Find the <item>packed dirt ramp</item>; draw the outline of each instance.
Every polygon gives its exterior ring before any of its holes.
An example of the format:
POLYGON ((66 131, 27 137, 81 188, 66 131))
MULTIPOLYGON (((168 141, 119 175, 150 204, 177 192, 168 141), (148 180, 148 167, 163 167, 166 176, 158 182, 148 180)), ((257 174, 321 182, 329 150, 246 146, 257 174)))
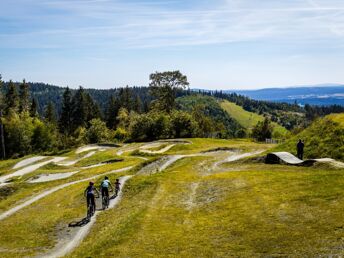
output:
POLYGON ((288 152, 273 152, 266 155, 265 162, 267 164, 284 164, 288 165, 307 166, 312 166, 316 164, 326 164, 331 166, 335 168, 344 168, 344 163, 330 158, 311 159, 303 160, 302 160, 296 157, 292 154, 288 152))

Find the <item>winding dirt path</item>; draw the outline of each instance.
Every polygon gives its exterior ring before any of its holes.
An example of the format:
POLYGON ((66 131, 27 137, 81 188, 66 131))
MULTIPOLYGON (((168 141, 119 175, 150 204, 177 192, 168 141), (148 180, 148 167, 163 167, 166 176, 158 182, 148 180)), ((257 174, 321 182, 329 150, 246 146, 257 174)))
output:
POLYGON ((164 170, 168 167, 170 166, 178 160, 182 158, 189 156, 187 155, 172 155, 170 156, 165 156, 147 165, 137 172, 138 175, 147 174, 152 174, 163 171, 164 170))
MULTIPOLYGON (((48 253, 38 257, 50 258, 54 257, 62 257, 68 254, 76 248, 88 234, 93 225, 95 224, 97 216, 102 212, 100 211, 96 211, 94 215, 91 219, 89 223, 82 227, 78 228, 77 232, 75 232, 71 238, 67 240, 65 239, 60 243, 57 244, 55 248, 48 253)), ((108 209, 111 209, 118 205, 120 201, 122 198, 122 190, 127 180, 131 178, 133 176, 124 176, 120 178, 120 182, 122 186, 118 196, 113 200, 111 200, 108 209)))
POLYGON ((102 176, 108 175, 113 173, 117 173, 127 171, 133 168, 133 166, 129 166, 131 167, 127 167, 120 169, 114 170, 101 174, 93 176, 88 178, 75 181, 63 184, 52 188, 46 191, 41 193, 34 197, 24 202, 19 205, 12 208, 1 214, 0 215, 0 221, 14 214, 20 210, 43 198, 57 191, 67 187, 78 183, 92 180, 102 176))
POLYGON ((76 151, 75 153, 77 154, 81 154, 80 153, 92 150, 93 150, 103 151, 108 150, 116 147, 105 146, 95 145, 87 145, 85 146, 79 147, 76 151))
MULTIPOLYGON (((57 245, 46 253, 39 256, 40 257, 61 257, 66 255, 73 251, 85 238, 96 221, 97 215, 99 215, 101 211, 96 211, 95 215, 92 218, 86 225, 77 229, 73 234, 65 236, 58 241, 57 245)), ((125 168, 114 170, 87 178, 63 184, 52 188, 35 196, 1 214, 0 215, 0 221, 14 214, 18 211, 47 196, 66 187, 79 183, 92 180, 109 174, 122 172, 134 168, 131 166, 125 168)), ((222 157, 219 152, 205 153, 200 153, 184 155, 171 155, 165 156, 154 162, 149 164, 141 169, 137 174, 152 174, 157 172, 161 172, 182 158, 200 156, 208 156, 220 158, 223 158, 223 150, 222 153, 222 157)), ((215 162, 211 170, 217 169, 222 164, 261 153, 264 151, 260 151, 245 153, 236 153, 232 151, 227 151, 231 154, 226 158, 219 161, 215 162)), ((85 158, 87 158, 95 154, 97 149, 96 146, 86 146, 79 149, 78 153, 91 150, 95 150, 88 153, 84 156, 76 160, 61 162, 64 158, 60 161, 56 161, 57 158, 47 161, 47 163, 54 162, 59 165, 70 166, 85 158)), ((198 182, 191 185, 190 198, 186 201, 187 208, 191 210, 194 206, 194 200, 197 189, 199 186, 198 182)), ((173 143, 157 151, 151 151, 144 148, 139 151, 148 153, 157 154, 163 153, 167 151, 178 143, 173 143)), ((122 197, 122 188, 118 197, 110 202, 109 208, 114 208, 120 201, 122 197)), ((35 170, 35 166, 39 166, 36 169, 44 165, 43 162, 38 164, 24 168, 24 174, 29 173, 35 170)), ((125 152, 141 148, 138 146, 134 148, 128 148, 124 147, 117 151, 117 155, 121 155, 125 152)), ((133 176, 126 176, 119 178, 123 189, 123 187, 127 180, 128 180, 133 176)), ((23 172, 17 173, 18 171, 8 176, 14 177, 16 173, 20 175, 23 172)), ((2 177, 0 177, 0 187, 1 185, 1 181, 2 177)))
POLYGON ((56 157, 49 160, 43 162, 28 166, 16 171, 16 172, 0 177, 0 186, 6 183, 6 181, 10 179, 11 178, 18 176, 22 176, 26 174, 31 173, 40 168, 50 163, 57 163, 67 158, 65 157, 56 157))
POLYGON ((258 150, 258 151, 242 153, 238 153, 232 152, 232 154, 225 159, 221 161, 215 162, 212 168, 212 169, 216 169, 217 168, 221 165, 227 163, 236 161, 241 159, 244 158, 260 154, 264 152, 266 150, 258 150))
POLYGON ((74 160, 67 160, 62 162, 58 162, 55 164, 62 166, 72 166, 76 164, 77 163, 82 160, 90 157, 94 155, 95 153, 96 155, 96 151, 92 151, 88 153, 82 157, 79 158, 74 160))
POLYGON ((27 181, 29 183, 39 183, 52 181, 64 179, 72 176, 81 171, 75 171, 73 172, 58 173, 50 174, 44 174, 38 175, 38 176, 27 181))
POLYGON ((29 158, 23 160, 19 162, 13 166, 13 170, 14 168, 15 170, 20 168, 25 167, 32 164, 45 158, 48 158, 45 156, 37 156, 29 158))
POLYGON ((177 144, 173 144, 169 145, 159 150, 155 151, 147 149, 140 149, 140 152, 150 154, 161 154, 166 152, 176 145, 177 144))

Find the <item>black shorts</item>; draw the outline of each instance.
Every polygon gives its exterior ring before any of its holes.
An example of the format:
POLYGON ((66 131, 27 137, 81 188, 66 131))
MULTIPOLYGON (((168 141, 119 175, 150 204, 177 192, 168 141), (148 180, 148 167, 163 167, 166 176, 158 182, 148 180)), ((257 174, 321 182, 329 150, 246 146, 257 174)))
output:
POLYGON ((91 203, 95 208, 95 198, 94 194, 90 193, 88 193, 87 196, 87 206, 91 205, 89 204, 91 203))
POLYGON ((106 196, 109 197, 109 191, 108 187, 102 187, 101 192, 102 196, 106 196))

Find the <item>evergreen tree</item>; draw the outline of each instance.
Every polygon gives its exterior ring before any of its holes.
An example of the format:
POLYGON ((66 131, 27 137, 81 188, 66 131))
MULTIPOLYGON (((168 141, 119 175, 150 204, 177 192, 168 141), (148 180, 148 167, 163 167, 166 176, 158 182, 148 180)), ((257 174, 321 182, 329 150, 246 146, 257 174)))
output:
POLYGON ((133 98, 132 107, 135 112, 140 113, 142 112, 142 102, 139 96, 137 94, 135 98, 133 98))
POLYGON ((4 107, 4 101, 2 91, 2 85, 3 87, 2 82, 2 77, 0 73, 0 109, 1 111, 4 107))
POLYGON ((119 92, 119 100, 120 106, 126 109, 130 112, 132 109, 132 91, 127 85, 125 88, 121 88, 119 92))
POLYGON ((8 89, 5 98, 5 113, 8 114, 12 111, 16 112, 18 111, 19 103, 18 95, 16 87, 14 83, 10 80, 8 85, 8 89))
POLYGON ((1 159, 5 159, 6 158, 5 141, 4 131, 2 117, 3 119, 3 111, 4 105, 2 91, 2 77, 0 73, 0 152, 1 150, 0 155, 1 159))
POLYGON ((51 124, 56 124, 56 114, 54 106, 52 102, 48 102, 50 103, 46 106, 45 111, 44 117, 45 121, 51 124))
POLYGON ((28 112, 30 108, 30 103, 29 96, 30 96, 29 89, 29 85, 25 82, 27 81, 23 80, 19 87, 19 112, 28 112))
POLYGON ((270 139, 272 136, 273 127, 269 118, 265 117, 264 121, 258 122, 256 126, 253 128, 252 132, 252 136, 253 138, 258 140, 259 141, 265 141, 265 139, 270 139))
POLYGON ((67 134, 70 134, 72 130, 72 94, 69 88, 67 87, 63 94, 63 99, 61 115, 59 121, 59 128, 60 132, 67 134))
POLYGON ((117 102, 115 96, 112 95, 109 99, 105 116, 107 126, 111 129, 115 129, 115 128, 117 124, 117 118, 120 106, 119 108, 118 100, 117 102))
POLYGON ((32 100, 30 108, 30 116, 33 118, 37 118, 39 116, 37 108, 38 108, 37 101, 35 98, 32 98, 32 100))
POLYGON ((88 110, 86 96, 83 88, 79 86, 79 88, 75 94, 72 99, 72 115, 71 113, 72 129, 73 131, 77 129, 79 127, 86 127, 87 123, 88 115, 88 110))
POLYGON ((85 98, 86 116, 86 121, 88 125, 88 122, 94 119, 100 119, 101 117, 101 112, 98 104, 94 101, 89 93, 85 93, 85 98))

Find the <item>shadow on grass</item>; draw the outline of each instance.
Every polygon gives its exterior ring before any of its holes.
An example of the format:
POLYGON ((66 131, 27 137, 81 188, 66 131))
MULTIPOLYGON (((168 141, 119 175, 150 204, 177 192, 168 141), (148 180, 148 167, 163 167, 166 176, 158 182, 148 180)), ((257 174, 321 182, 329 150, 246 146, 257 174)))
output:
MULTIPOLYGON (((82 227, 89 223, 91 220, 90 218, 86 217, 84 218, 83 218, 79 221, 69 223, 68 226, 69 227, 82 227)), ((108 199, 112 200, 114 199, 119 195, 116 193, 109 197, 111 198, 108 199)), ((102 211, 103 209, 101 208, 95 209, 98 211, 102 211)))
POLYGON ((81 220, 76 222, 72 222, 68 224, 68 227, 80 227, 84 226, 90 222, 90 219, 86 217, 82 219, 81 220))

